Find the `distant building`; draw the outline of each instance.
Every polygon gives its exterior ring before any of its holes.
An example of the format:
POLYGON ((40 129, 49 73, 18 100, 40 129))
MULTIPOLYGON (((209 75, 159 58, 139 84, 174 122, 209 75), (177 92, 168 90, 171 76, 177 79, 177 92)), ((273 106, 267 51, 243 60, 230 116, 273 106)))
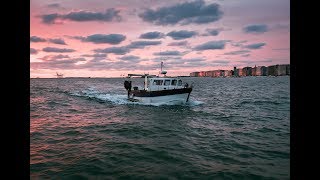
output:
POLYGON ((216 72, 217 76, 218 77, 225 77, 225 70, 217 70, 217 74, 216 72))
POLYGON ((270 76, 276 76, 277 75, 276 71, 277 73, 277 66, 275 65, 271 65, 273 66, 268 66, 267 71, 267 75, 270 76))
POLYGON ((281 76, 286 75, 290 75, 290 65, 288 64, 281 64, 283 65, 278 65, 278 75, 281 76))
POLYGON ((206 71, 205 73, 205 77, 212 77, 213 75, 212 71, 206 71))
POLYGON ((192 72, 190 73, 190 77, 228 77, 235 76, 233 77, 248 76, 266 76, 268 75, 273 76, 277 76, 290 75, 290 64, 283 64, 279 65, 272 65, 267 67, 265 66, 260 66, 248 67, 240 68, 234 67, 233 70, 212 70, 208 71, 192 72))
POLYGON ((211 73, 211 77, 219 77, 221 75, 217 72, 219 72, 219 70, 212 70, 211 73))
POLYGON ((267 76, 267 67, 265 66, 258 66, 261 67, 261 76, 267 76))
POLYGON ((256 76, 266 76, 267 74, 267 67, 263 66, 260 66, 256 67, 256 74, 255 72, 256 76))
POLYGON ((243 72, 242 69, 237 69, 238 76, 243 76, 243 72))
POLYGON ((290 65, 288 64, 283 64, 281 65, 276 65, 268 66, 268 73, 266 73, 270 76, 278 76, 289 75, 290 73, 290 65))
POLYGON ((225 70, 220 70, 220 77, 225 77, 225 70))
POLYGON ((205 72, 204 71, 200 71, 202 72, 199 72, 199 77, 204 77, 205 76, 205 72))
POLYGON ((277 69, 276 67, 276 72, 277 76, 282 76, 286 75, 286 69, 287 71, 286 65, 276 65, 277 69))
POLYGON ((235 67, 234 66, 233 72, 233 76, 238 77, 239 75, 238 69, 235 67))
POLYGON ((224 74, 226 78, 227 77, 231 77, 233 73, 233 71, 231 70, 225 70, 224 74))
POLYGON ((199 72, 192 72, 191 74, 190 72, 190 77, 198 77, 199 76, 199 72))
POLYGON ((242 76, 252 76, 252 68, 250 67, 244 67, 242 70, 242 76))
POLYGON ((256 73, 257 69, 256 64, 254 68, 252 68, 252 76, 257 76, 256 73))

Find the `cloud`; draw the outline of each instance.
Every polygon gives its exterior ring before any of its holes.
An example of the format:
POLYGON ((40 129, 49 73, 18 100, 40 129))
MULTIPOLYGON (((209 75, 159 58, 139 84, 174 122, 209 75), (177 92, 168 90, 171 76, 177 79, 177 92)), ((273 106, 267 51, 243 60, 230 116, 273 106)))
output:
POLYGON ((157 57, 151 60, 156 63, 155 66, 158 70, 159 62, 164 61, 165 61, 165 67, 171 69, 178 69, 186 67, 199 67, 206 66, 207 64, 204 59, 200 57, 190 58, 172 57, 157 57))
POLYGON ((248 64, 256 64, 268 62, 272 62, 272 60, 271 59, 267 59, 265 60, 238 60, 237 62, 248 64))
POLYGON ((244 46, 245 48, 252 49, 259 49, 266 45, 266 43, 255 43, 257 44, 252 44, 244 46))
POLYGON ((93 62, 91 61, 85 64, 79 65, 77 68, 93 70, 107 70, 105 69, 112 70, 118 70, 116 71, 125 70, 132 70, 143 69, 154 70, 148 67, 150 66, 140 64, 136 61, 130 62, 132 61, 126 61, 124 64, 124 62, 120 60, 121 61, 97 62, 93 62))
POLYGON ((60 8, 61 7, 59 3, 51 3, 53 4, 48 4, 47 7, 52 8, 60 8))
POLYGON ((176 69, 192 67, 204 67, 208 65, 208 63, 203 60, 205 59, 201 58, 190 58, 186 59, 182 59, 176 62, 177 63, 173 62, 169 62, 171 63, 168 65, 172 64, 172 69, 176 69), (176 65, 177 64, 179 65, 176 65))
POLYGON ((92 63, 94 61, 95 62, 99 62, 103 60, 106 60, 106 57, 93 57, 95 58, 91 59, 92 63))
POLYGON ((262 60, 256 62, 272 62, 274 60, 270 59, 265 59, 267 60, 262 60))
POLYGON ((188 44, 188 42, 186 41, 181 41, 177 42, 173 42, 168 44, 167 46, 187 46, 188 44))
POLYGON ((197 57, 199 58, 192 58, 182 59, 183 61, 188 62, 197 62, 206 60, 202 58, 197 57))
POLYGON ((51 47, 46 47, 42 49, 44 52, 50 52, 61 53, 72 52, 76 51, 73 49, 59 48, 51 47))
POLYGON ((52 39, 47 39, 36 36, 31 36, 30 38, 30 42, 46 42, 48 41, 52 43, 57 44, 66 45, 65 41, 64 40, 60 38, 52 39))
POLYGON ((282 51, 289 51, 291 49, 289 48, 276 48, 271 50, 282 51))
POLYGON ((271 30, 285 30, 286 32, 290 32, 290 24, 277 24, 273 25, 270 29, 271 30))
POLYGON ((167 64, 167 62, 170 62, 174 60, 179 60, 183 59, 179 56, 177 57, 156 57, 151 60, 158 63, 158 64, 163 61, 166 60, 165 64, 167 64))
POLYGON ((119 55, 123 55, 130 52, 130 49, 126 47, 122 46, 123 47, 113 47, 102 49, 94 49, 93 51, 97 53, 110 53, 119 55))
POLYGON ((42 15, 40 16, 42 20, 42 23, 47 24, 54 24, 56 19, 60 16, 56 13, 51 13, 53 14, 48 14, 42 15))
POLYGON ((210 62, 216 64, 218 63, 219 64, 227 64, 231 62, 228 60, 214 60, 210 62))
POLYGON ((110 8, 103 12, 104 13, 98 12, 84 11, 70 12, 66 14, 59 14, 55 13, 53 14, 49 14, 41 15, 40 17, 42 18, 42 22, 46 24, 55 24, 56 22, 56 20, 66 20, 79 22, 92 21, 102 21, 106 22, 115 21, 121 21, 122 18, 121 17, 119 14, 120 11, 113 8, 110 8))
POLYGON ((268 26, 264 24, 257 24, 253 25, 249 25, 243 28, 243 30, 245 33, 260 34, 261 34, 268 31, 268 26))
POLYGON ((248 60, 238 60, 237 62, 248 64, 251 64, 255 62, 256 61, 248 60))
POLYGON ((30 42, 46 42, 46 39, 36 36, 31 36, 30 38, 30 42))
POLYGON ((86 61, 86 59, 84 58, 72 58, 68 60, 76 62, 82 61, 86 61))
POLYGON ((107 21, 118 20, 118 22, 121 18, 119 15, 120 10, 115 10, 114 8, 110 8, 105 11, 105 13, 95 12, 83 11, 75 12, 71 12, 67 14, 62 16, 64 20, 65 19, 66 19, 74 21, 107 21))
POLYGON ((32 48, 30 48, 30 54, 37 54, 38 52, 36 49, 32 48))
POLYGON ((222 18, 223 14, 220 8, 219 4, 214 3, 206 5, 205 0, 196 0, 198 1, 186 2, 182 3, 171 6, 158 8, 155 10, 151 9, 147 9, 143 12, 138 15, 143 21, 151 23, 158 25, 172 25, 179 24, 183 25, 192 24, 203 24, 217 21, 222 18))
POLYGON ((86 37, 80 36, 72 36, 66 35, 64 36, 72 39, 74 39, 84 41, 86 40, 86 37))
POLYGON ((172 31, 168 33, 167 32, 167 36, 169 36, 175 40, 179 40, 189 38, 198 34, 196 33, 198 32, 192 31, 180 30, 182 31, 172 31))
MULTIPOLYGON (((138 64, 141 60, 140 58, 136 56, 131 55, 129 56, 122 56, 118 61, 107 59, 100 57, 96 57, 90 60, 86 60, 86 58, 81 57, 77 57, 58 59, 49 61, 37 62, 32 62, 30 63, 31 67, 31 69, 48 69, 53 70, 57 69, 62 70, 78 70, 85 69, 94 71, 97 70, 132 70, 143 69, 154 70, 158 69, 158 65, 155 69, 149 65, 138 64), (78 62, 82 62, 83 63, 78 63, 78 62)), ((50 57, 48 56, 44 58, 48 59, 50 57)), ((54 57, 51 54, 50 58, 54 57)), ((65 55, 61 55, 61 57, 63 56, 65 55)))
POLYGON ((76 36, 75 36, 72 38, 82 40, 84 42, 91 42, 97 44, 104 44, 102 43, 110 44, 114 44, 112 45, 118 44, 125 40, 126 38, 127 37, 121 34, 107 34, 109 35, 101 34, 94 34, 86 37, 76 36))
POLYGON ((61 54, 57 55, 47 55, 43 57, 39 58, 40 59, 46 61, 53 61, 62 59, 67 58, 71 58, 67 55, 64 55, 61 54))
POLYGON ((49 39, 49 42, 56 44, 65 45, 67 45, 64 40, 60 38, 55 38, 57 39, 49 39))
POLYGON ((75 64, 78 62, 82 61, 86 61, 86 59, 84 58, 68 58, 70 59, 58 60, 53 61, 37 62, 31 62, 30 64, 32 69, 67 69, 78 69, 79 66, 75 64))
POLYGON ((226 55, 236 55, 245 54, 251 52, 248 50, 240 50, 238 51, 233 51, 225 53, 223 54, 226 55))
POLYGON ((132 55, 128 55, 130 56, 123 56, 118 59, 125 60, 135 60, 140 59, 140 57, 132 55))
POLYGON ((97 53, 111 53, 119 55, 123 55, 128 53, 132 50, 130 49, 142 49, 146 47, 146 46, 150 46, 157 45, 161 44, 161 41, 133 41, 135 42, 131 42, 129 45, 125 46, 117 47, 113 47, 102 49, 94 49, 93 51, 97 53))
POLYGON ((163 51, 165 52, 153 53, 153 55, 160 56, 180 56, 184 54, 178 51, 163 51))
POLYGON ((96 53, 94 54, 84 54, 80 56, 83 57, 91 57, 93 58, 89 61, 100 62, 102 60, 106 60, 107 58, 107 54, 103 53, 96 53))
POLYGON ((150 32, 142 34, 141 34, 139 38, 142 39, 159 39, 164 37, 164 34, 160 32, 154 31, 156 32, 150 32))
POLYGON ((240 56, 244 57, 249 57, 251 55, 249 54, 245 54, 240 56))
POLYGON ((193 49, 199 51, 204 50, 208 50, 213 49, 211 50, 218 49, 224 49, 225 47, 225 45, 227 41, 225 40, 221 40, 219 41, 210 41, 206 43, 205 43, 197 46, 193 49))
POLYGON ((132 55, 128 55, 130 56, 123 56, 119 58, 118 59, 128 62, 133 62, 137 63, 141 61, 140 57, 132 55))
POLYGON ((216 36, 221 32, 217 29, 207 29, 208 34, 212 36, 216 36))
MULTIPOLYGON (((108 60, 102 61, 91 60, 81 64, 77 64, 77 62, 86 60, 83 58, 73 58, 54 61, 36 62, 31 62, 31 69, 65 69, 63 70, 70 69, 77 70, 81 69, 85 69, 94 71, 99 70, 115 70, 119 71, 124 70, 129 70, 146 69, 151 71, 159 69, 159 65, 158 61, 154 61, 146 65, 138 63, 142 60, 136 56, 131 55, 127 56, 123 56, 117 59, 121 61, 112 61, 108 60)), ((179 57, 173 57, 169 59, 171 60, 166 61, 166 67, 170 69, 177 69, 185 67, 205 67, 207 64, 203 58, 198 58, 182 59, 179 57)))
POLYGON ((147 46, 150 46, 157 45, 161 44, 161 41, 133 41, 135 42, 131 42, 127 47, 127 48, 134 49, 142 49, 147 46))
POLYGON ((101 53, 97 53, 95 54, 85 54, 80 56, 85 57, 103 57, 103 58, 107 57, 107 54, 101 53))
POLYGON ((208 64, 205 62, 200 62, 194 61, 196 62, 189 62, 181 63, 177 66, 178 65, 174 65, 171 69, 175 69, 180 70, 182 68, 188 68, 192 67, 190 68, 199 67, 206 67, 208 64))
POLYGON ((67 70, 76 70, 85 69, 94 71, 99 70, 115 70, 119 71, 124 70, 135 70, 140 69, 157 70, 159 66, 147 65, 143 65, 136 62, 129 63, 129 62, 124 63, 123 61, 97 61, 91 60, 86 62, 82 64, 76 64, 77 62, 82 61, 85 59, 83 58, 71 58, 73 59, 61 60, 57 61, 35 62, 31 62, 31 69, 48 69, 53 70, 57 69, 62 70, 60 69, 67 70))
POLYGON ((244 45, 242 44, 244 44, 248 41, 246 40, 241 40, 243 41, 236 42, 232 42, 231 45, 235 47, 240 47, 244 45))
POLYGON ((206 33, 201 35, 206 36, 215 36, 219 35, 220 32, 224 30, 223 28, 219 28, 213 29, 208 28, 207 30, 206 28, 206 33))

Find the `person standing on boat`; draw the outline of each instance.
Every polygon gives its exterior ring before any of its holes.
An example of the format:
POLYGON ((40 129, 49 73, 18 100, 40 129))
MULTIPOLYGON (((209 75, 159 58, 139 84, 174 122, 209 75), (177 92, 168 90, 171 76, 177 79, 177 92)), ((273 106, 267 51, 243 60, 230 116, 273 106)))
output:
POLYGON ((131 89, 132 87, 132 81, 125 81, 124 84, 125 89, 128 91, 128 97, 129 99, 131 89))

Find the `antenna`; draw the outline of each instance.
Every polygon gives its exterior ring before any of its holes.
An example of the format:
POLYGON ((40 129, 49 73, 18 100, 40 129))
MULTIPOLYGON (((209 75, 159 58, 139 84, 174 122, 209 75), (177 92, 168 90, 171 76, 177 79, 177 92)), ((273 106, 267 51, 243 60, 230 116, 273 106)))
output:
POLYGON ((162 68, 163 70, 163 62, 161 62, 161 69, 160 74, 164 74, 162 75, 166 76, 167 71, 163 71, 162 68))

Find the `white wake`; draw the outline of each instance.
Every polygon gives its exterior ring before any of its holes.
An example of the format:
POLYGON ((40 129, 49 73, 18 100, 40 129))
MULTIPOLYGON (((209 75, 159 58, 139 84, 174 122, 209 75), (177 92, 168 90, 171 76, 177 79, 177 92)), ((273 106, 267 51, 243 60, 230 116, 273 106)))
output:
POLYGON ((127 104, 146 105, 159 106, 166 105, 170 105, 193 106, 197 106, 203 104, 203 102, 195 100, 193 100, 190 98, 188 102, 174 101, 169 102, 153 103, 152 103, 132 102, 127 99, 127 95, 111 94, 102 93, 98 91, 93 88, 88 88, 90 89, 79 91, 69 93, 71 94, 69 95, 81 97, 85 97, 99 100, 100 101, 110 102, 114 104, 118 104, 120 105, 127 104))

